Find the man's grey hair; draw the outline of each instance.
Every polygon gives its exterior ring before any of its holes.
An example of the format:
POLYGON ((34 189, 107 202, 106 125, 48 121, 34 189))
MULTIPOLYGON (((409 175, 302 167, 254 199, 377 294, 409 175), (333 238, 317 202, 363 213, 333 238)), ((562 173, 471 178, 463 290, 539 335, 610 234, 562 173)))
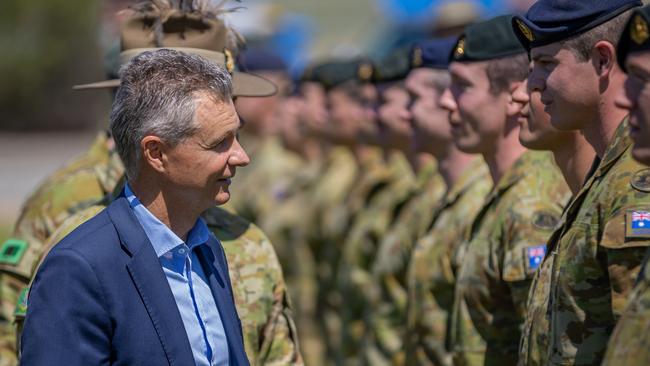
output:
POLYGON ((110 128, 115 141, 118 153, 124 164, 127 177, 132 180, 137 177, 142 152, 140 145, 143 138, 148 135, 159 136, 164 142, 173 146, 194 134, 198 128, 195 118, 198 97, 207 96, 218 102, 226 102, 232 100, 232 78, 225 69, 201 57, 169 49, 160 49, 145 52, 135 57, 121 69, 121 84, 116 94, 110 117, 110 128))

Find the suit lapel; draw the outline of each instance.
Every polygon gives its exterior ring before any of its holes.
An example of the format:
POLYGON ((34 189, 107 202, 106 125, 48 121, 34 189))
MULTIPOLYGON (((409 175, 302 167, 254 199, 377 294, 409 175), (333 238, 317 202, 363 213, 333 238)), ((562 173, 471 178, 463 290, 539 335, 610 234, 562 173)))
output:
POLYGON ((243 336, 241 326, 234 303, 227 265, 220 243, 211 236, 207 245, 203 245, 199 247, 198 256, 205 274, 208 275, 209 285, 218 308, 228 343, 231 365, 244 366, 250 365, 245 353, 243 342, 243 336))
POLYGON ((123 247, 132 257, 126 267, 147 311, 159 338, 170 365, 190 365, 195 363, 192 352, 178 308, 160 263, 151 244, 125 198, 120 196, 108 208, 108 213, 115 226, 123 247))

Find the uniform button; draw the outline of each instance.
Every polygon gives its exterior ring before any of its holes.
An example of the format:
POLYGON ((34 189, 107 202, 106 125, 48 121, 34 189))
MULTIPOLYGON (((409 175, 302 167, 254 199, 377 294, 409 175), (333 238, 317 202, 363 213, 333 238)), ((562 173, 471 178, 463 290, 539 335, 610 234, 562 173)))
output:
POLYGON ((186 250, 184 248, 180 248, 178 251, 178 253, 183 254, 185 254, 186 250))

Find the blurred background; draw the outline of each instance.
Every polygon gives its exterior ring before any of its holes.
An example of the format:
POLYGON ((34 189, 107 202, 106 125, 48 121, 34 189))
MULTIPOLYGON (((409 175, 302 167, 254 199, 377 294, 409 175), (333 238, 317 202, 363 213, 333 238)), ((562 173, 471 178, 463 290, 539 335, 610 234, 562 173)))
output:
MULTIPOLYGON (((72 91, 72 85, 103 80, 111 66, 110 50, 116 46, 120 20, 123 15, 119 13, 133 2, 128 0, 1 0, 0 5, 0 123, 0 243, 4 238, 16 218, 22 202, 40 180, 88 147, 97 131, 106 127, 111 95, 105 91, 72 91)), ((240 3, 232 1, 232 5, 246 8, 227 16, 232 25, 246 37, 250 45, 263 45, 278 51, 289 65, 294 76, 300 75, 305 65, 313 61, 328 57, 349 58, 361 55, 380 57, 397 47, 434 34, 442 34, 456 22, 469 17, 483 18, 508 12, 524 12, 534 1, 528 0, 333 0, 245 0, 240 3)))

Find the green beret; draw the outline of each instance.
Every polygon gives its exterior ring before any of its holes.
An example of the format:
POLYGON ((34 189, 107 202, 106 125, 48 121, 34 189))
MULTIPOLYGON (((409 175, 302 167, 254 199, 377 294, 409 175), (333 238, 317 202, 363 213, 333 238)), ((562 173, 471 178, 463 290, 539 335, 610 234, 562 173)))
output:
POLYGON ((303 81, 310 81, 319 83, 328 90, 349 81, 369 82, 372 78, 374 72, 374 68, 371 62, 363 59, 357 59, 346 61, 335 61, 322 63, 308 68, 300 79, 303 81))
POLYGON ((650 5, 638 9, 634 12, 631 18, 623 32, 619 42, 617 52, 619 65, 624 70, 626 70, 625 63, 628 54, 636 52, 650 50, 650 5))
POLYGON ((459 37, 455 47, 451 55, 451 61, 462 62, 473 62, 490 60, 525 53, 526 50, 519 41, 512 27, 512 15, 504 15, 492 19, 474 24, 466 27, 464 33, 459 37))

